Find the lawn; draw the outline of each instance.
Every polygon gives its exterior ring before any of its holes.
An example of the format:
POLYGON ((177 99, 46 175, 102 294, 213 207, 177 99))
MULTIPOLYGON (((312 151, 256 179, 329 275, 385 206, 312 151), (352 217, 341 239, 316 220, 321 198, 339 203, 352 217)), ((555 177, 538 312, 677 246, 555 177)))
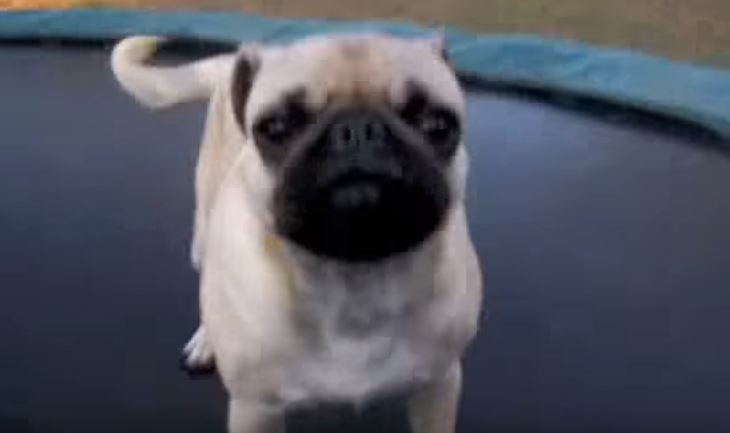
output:
POLYGON ((456 25, 473 31, 504 33, 525 32, 576 39, 595 44, 632 48, 672 58, 696 60, 709 63, 730 65, 730 0, 365 0, 146 0, 0 0, 0 7, 57 6, 117 5, 216 10, 239 10, 275 16, 369 18, 389 18, 413 20, 425 23, 456 25))

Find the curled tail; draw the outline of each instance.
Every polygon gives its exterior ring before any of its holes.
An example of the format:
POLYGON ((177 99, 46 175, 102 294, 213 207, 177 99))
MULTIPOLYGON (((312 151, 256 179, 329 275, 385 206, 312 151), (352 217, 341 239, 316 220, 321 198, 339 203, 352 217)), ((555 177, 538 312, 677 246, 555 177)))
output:
POLYGON ((123 88, 142 104, 151 108, 164 108, 180 103, 210 97, 219 79, 227 74, 233 65, 234 54, 227 54, 214 56, 175 66, 155 66, 146 63, 168 39, 154 36, 133 36, 122 40, 114 47, 111 58, 111 66, 116 78, 123 88))

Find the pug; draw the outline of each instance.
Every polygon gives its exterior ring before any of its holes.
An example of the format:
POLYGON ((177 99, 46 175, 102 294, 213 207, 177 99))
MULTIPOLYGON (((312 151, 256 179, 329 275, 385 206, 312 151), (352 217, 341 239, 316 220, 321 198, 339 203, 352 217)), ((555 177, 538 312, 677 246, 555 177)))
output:
POLYGON ((166 39, 146 36, 130 37, 115 45, 111 66, 121 86, 147 107, 162 108, 199 98, 210 101, 196 171, 196 208, 191 260, 200 273, 200 326, 185 348, 186 365, 193 370, 215 366, 229 396, 228 430, 232 433, 283 433, 285 411, 298 406, 333 402, 357 405, 396 393, 407 396, 408 416, 414 433, 454 433, 462 381, 461 356, 477 332, 482 294, 481 269, 469 233, 463 200, 469 159, 463 142, 465 97, 446 57, 443 37, 401 38, 378 34, 319 35, 278 45, 241 45, 238 50, 172 66, 156 66, 152 60, 166 39))

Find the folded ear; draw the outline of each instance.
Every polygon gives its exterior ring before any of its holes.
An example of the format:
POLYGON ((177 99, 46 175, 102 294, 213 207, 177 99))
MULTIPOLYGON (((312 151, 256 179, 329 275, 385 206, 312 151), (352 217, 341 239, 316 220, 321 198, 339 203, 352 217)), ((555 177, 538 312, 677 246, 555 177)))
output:
POLYGON ((436 30, 430 35, 426 37, 425 41, 432 50, 443 58, 446 62, 450 64, 447 49, 447 45, 445 29, 443 27, 436 30))
POLYGON ((232 74, 231 87, 231 93, 232 109, 241 131, 245 134, 246 128, 246 120, 245 115, 248 99, 255 77, 260 66, 261 57, 261 47, 258 45, 246 45, 241 47, 236 55, 235 63, 232 74))

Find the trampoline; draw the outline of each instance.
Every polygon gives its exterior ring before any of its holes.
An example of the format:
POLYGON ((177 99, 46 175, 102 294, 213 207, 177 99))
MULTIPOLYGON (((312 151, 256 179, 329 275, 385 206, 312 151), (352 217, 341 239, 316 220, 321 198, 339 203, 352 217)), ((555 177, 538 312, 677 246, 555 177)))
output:
MULTIPOLYGON (((473 159, 468 201, 472 228, 486 274, 486 316, 480 335, 467 355, 465 387, 459 421, 460 433, 564 432, 730 432, 730 343, 730 163, 727 140, 700 127, 590 99, 556 97, 533 90, 468 80, 467 142, 473 159)), ((4 231, 0 248, 0 431, 9 433, 224 432, 225 398, 216 378, 191 380, 176 367, 179 349, 196 325, 197 281, 188 261, 193 201, 193 169, 203 123, 203 105, 189 105, 152 115, 119 90, 108 68, 108 48, 102 45, 15 43, 0 44, 0 174, 0 225, 4 231)), ((389 406, 354 416, 304 414, 291 420, 292 432, 403 432, 398 411, 389 406)))

